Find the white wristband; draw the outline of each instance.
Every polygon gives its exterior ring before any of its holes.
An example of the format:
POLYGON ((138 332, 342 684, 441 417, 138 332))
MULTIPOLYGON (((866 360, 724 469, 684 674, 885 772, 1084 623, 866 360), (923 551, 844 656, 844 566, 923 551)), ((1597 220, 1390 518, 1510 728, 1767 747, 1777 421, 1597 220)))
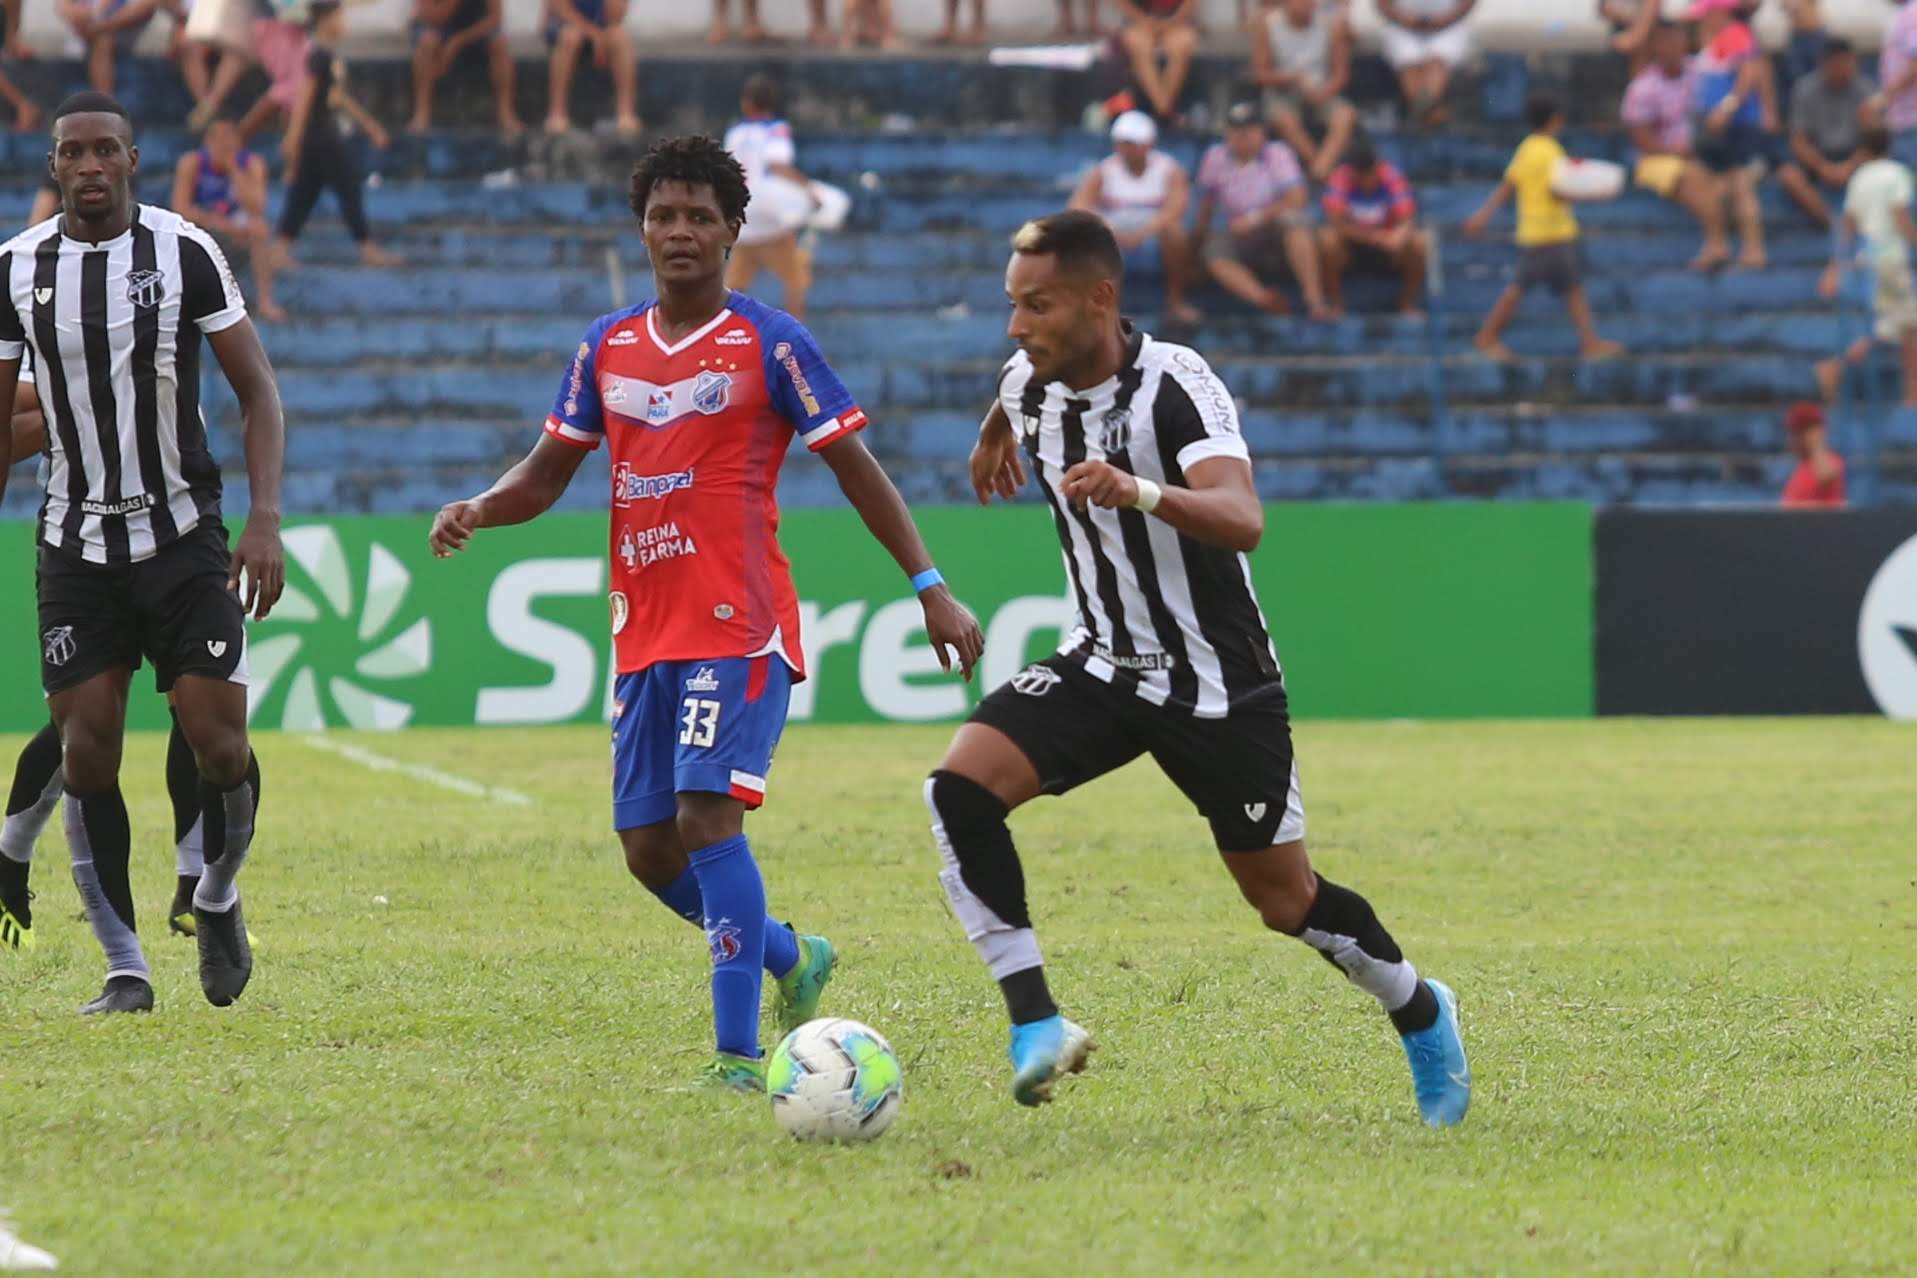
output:
POLYGON ((1132 507, 1145 513, 1151 513, 1159 504, 1164 493, 1160 485, 1148 479, 1135 477, 1134 481, 1137 491, 1132 507))

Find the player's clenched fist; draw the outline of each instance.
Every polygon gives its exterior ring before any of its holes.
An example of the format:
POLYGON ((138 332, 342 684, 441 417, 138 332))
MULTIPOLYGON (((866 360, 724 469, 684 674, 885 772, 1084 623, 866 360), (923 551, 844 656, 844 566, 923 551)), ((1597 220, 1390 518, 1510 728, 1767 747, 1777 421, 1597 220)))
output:
POLYGON ((1106 508, 1129 508, 1137 504, 1139 493, 1137 482, 1132 475, 1104 461, 1089 460, 1076 463, 1065 472, 1062 492, 1072 503, 1082 509, 1088 504, 1106 508))
POLYGON ((448 503, 438 512, 429 536, 429 543, 435 556, 445 558, 464 548, 473 533, 480 525, 480 507, 477 501, 465 500, 448 503))

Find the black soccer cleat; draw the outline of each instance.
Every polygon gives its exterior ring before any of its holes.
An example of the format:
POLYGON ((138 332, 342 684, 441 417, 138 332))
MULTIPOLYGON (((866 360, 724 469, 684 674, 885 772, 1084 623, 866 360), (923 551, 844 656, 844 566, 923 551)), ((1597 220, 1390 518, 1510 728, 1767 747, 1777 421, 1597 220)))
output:
POLYGON ((145 980, 131 974, 109 977, 101 994, 80 1009, 81 1016, 108 1013, 152 1012, 154 1005, 153 987, 145 980))
POLYGON ((217 1007, 230 1006, 247 987, 253 965, 252 952, 238 899, 224 912, 211 911, 195 905, 192 910, 196 926, 202 988, 208 1002, 217 1007))
POLYGON ((29 865, 0 855, 0 948, 26 949, 33 945, 31 904, 35 895, 28 889, 29 865))
POLYGON ((196 933, 196 924, 193 912, 192 898, 199 881, 198 876, 178 876, 175 895, 168 910, 169 930, 174 934, 185 937, 193 937, 196 933))

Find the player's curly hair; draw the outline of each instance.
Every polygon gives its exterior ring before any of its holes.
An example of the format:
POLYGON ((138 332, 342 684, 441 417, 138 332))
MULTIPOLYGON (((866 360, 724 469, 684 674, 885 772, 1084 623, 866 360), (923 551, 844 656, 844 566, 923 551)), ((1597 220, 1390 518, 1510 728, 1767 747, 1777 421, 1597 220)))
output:
POLYGON ((690 135, 656 142, 634 168, 629 185, 629 204, 636 217, 644 219, 646 205, 653 187, 659 182, 680 182, 692 187, 710 186, 725 220, 736 225, 743 221, 750 197, 743 168, 719 141, 704 135, 690 135))

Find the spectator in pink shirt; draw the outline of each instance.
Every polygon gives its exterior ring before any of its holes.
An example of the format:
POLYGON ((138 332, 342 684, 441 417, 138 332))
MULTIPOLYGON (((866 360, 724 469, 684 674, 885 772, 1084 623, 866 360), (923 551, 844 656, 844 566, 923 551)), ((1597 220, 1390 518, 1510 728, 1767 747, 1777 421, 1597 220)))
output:
POLYGON ((1894 135, 1917 128, 1917 4, 1892 0, 1899 5, 1887 26, 1883 40, 1878 69, 1879 92, 1866 105, 1894 135))
POLYGON ((1725 184, 1695 159, 1693 148, 1693 129, 1690 105, 1694 90, 1686 31, 1678 24, 1661 22, 1653 31, 1649 46, 1650 60, 1629 83, 1619 114, 1638 153, 1635 183, 1683 206, 1697 218, 1704 232, 1704 243, 1691 264, 1692 270, 1709 271, 1725 265, 1732 256, 1724 225, 1725 184))
POLYGON ((1394 166, 1379 159, 1369 140, 1361 136, 1350 145, 1348 161, 1331 173, 1322 202, 1329 222, 1320 232, 1325 291, 1333 315, 1343 311, 1342 283, 1345 271, 1353 264, 1403 278, 1400 313, 1417 315, 1426 271, 1426 236, 1415 227, 1416 205, 1408 182, 1394 166))
POLYGON ((1227 114, 1224 141, 1209 148, 1201 162, 1197 179, 1201 194, 1194 235, 1214 279, 1229 293, 1268 313, 1288 313, 1291 305, 1281 292, 1265 281, 1288 264, 1299 283, 1310 316, 1317 320, 1331 317, 1320 287, 1317 242, 1312 230, 1308 187, 1296 156, 1289 147, 1269 139, 1259 106, 1245 102, 1232 106, 1227 114), (1227 233, 1215 241, 1209 234, 1215 211, 1223 208, 1227 233))

